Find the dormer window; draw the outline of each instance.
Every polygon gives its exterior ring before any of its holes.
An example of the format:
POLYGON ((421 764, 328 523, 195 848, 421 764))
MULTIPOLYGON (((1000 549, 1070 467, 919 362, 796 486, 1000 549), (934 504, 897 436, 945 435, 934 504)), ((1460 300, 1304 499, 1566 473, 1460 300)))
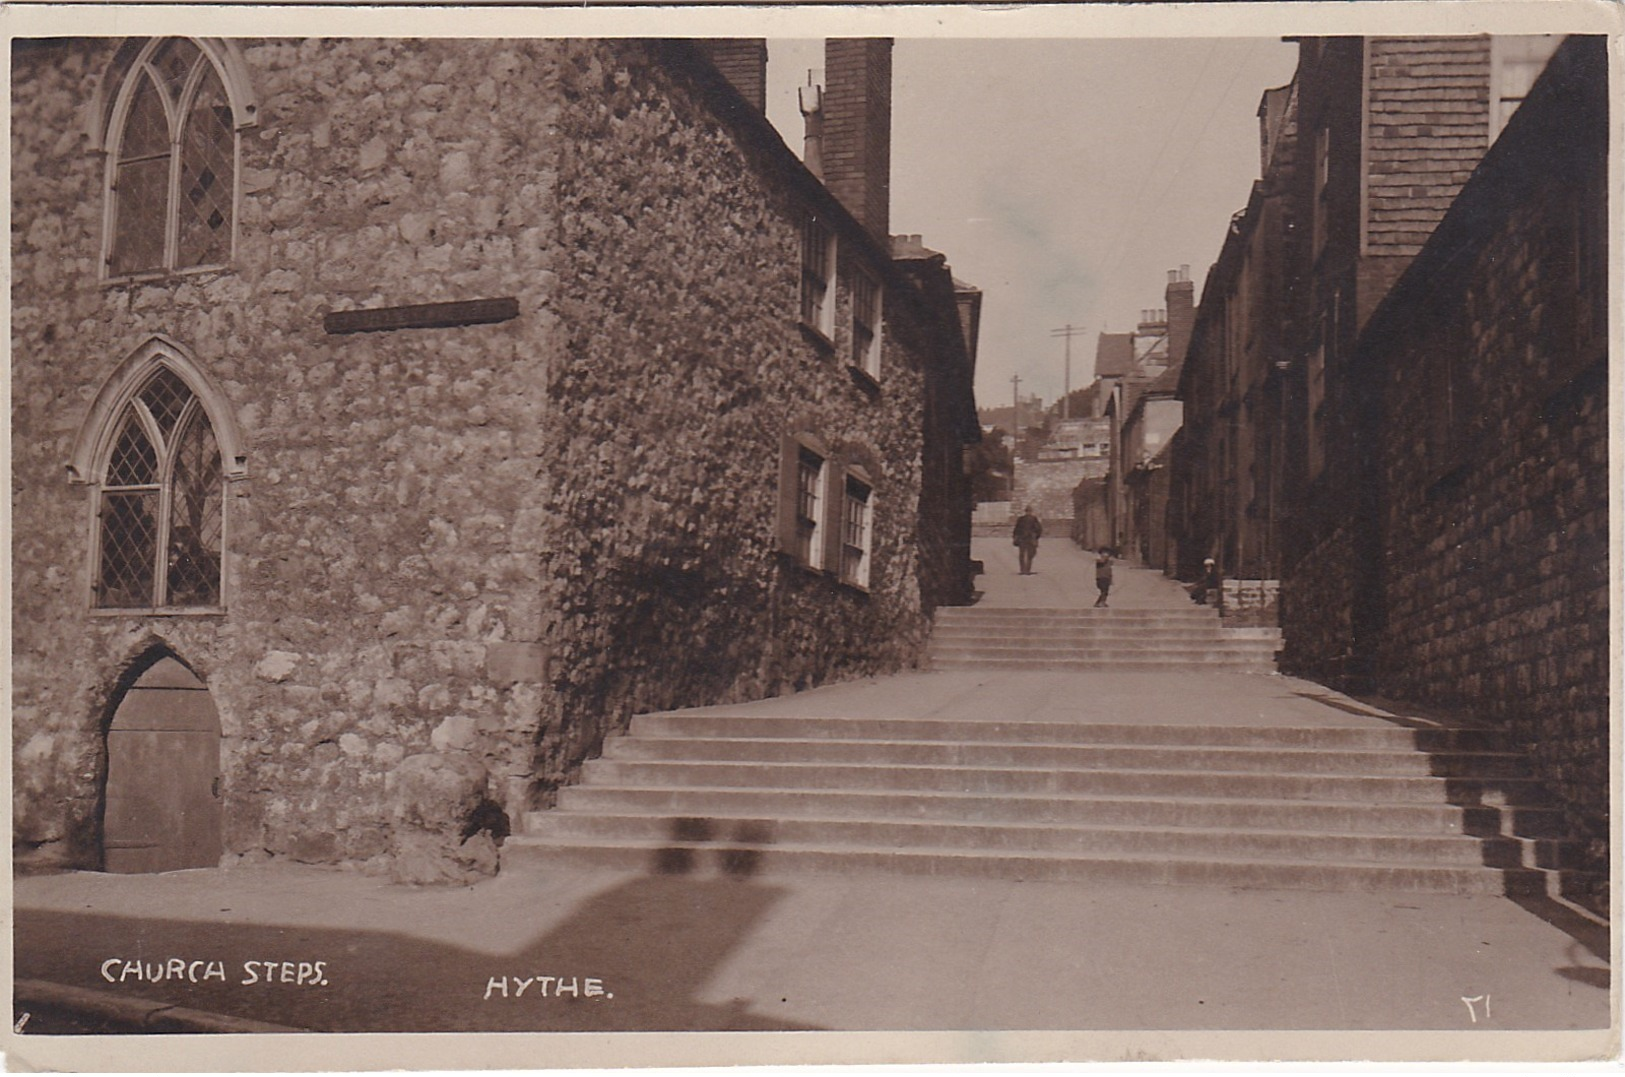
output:
POLYGON ((221 73, 209 55, 189 38, 151 40, 142 47, 126 70, 113 102, 104 143, 108 153, 105 261, 107 277, 119 278, 226 264, 232 256, 236 210, 237 124, 221 73))

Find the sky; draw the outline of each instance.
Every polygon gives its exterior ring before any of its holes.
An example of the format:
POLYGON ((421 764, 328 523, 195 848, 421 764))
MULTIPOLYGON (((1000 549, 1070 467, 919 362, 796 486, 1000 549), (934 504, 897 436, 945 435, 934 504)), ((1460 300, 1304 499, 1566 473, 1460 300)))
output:
MULTIPOLYGON (((1067 324, 1084 330, 1072 339, 1071 388, 1091 382, 1096 334, 1132 330, 1142 309, 1162 308, 1168 271, 1187 264, 1198 291, 1221 246, 1230 216, 1243 207, 1259 170, 1258 101, 1263 90, 1291 81, 1297 46, 1272 39, 900 39, 895 43, 891 233, 920 233, 926 246, 945 253, 956 277, 985 291, 976 387, 980 406, 1009 404, 1012 374, 1021 375, 1021 392, 1058 400, 1065 378, 1064 340, 1050 335, 1067 324)), ((771 39, 769 43, 769 117, 799 154, 803 129, 794 91, 822 61, 822 41, 771 39)))

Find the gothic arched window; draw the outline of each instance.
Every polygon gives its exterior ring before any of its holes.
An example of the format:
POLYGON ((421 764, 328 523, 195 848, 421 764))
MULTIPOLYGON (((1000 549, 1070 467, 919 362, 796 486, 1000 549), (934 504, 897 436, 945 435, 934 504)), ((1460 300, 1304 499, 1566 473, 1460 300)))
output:
POLYGON ((232 254, 236 195, 237 125, 232 104, 215 62, 196 42, 182 37, 149 41, 130 59, 112 106, 104 145, 108 152, 107 275, 115 277, 225 264, 232 254))
POLYGON ((220 605, 224 518, 224 481, 221 452, 201 401, 174 370, 159 364, 114 419, 99 497, 93 602, 97 608, 136 609, 216 607, 220 605))

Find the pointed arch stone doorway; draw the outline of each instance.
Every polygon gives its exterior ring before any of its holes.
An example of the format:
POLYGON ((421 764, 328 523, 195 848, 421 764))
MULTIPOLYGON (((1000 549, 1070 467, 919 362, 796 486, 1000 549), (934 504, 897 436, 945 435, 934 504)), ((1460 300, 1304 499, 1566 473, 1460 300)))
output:
POLYGON ((220 790, 221 730, 217 711, 204 684, 176 658, 166 655, 148 667, 122 696, 106 732, 107 765, 102 836, 103 868, 111 873, 149 873, 217 865, 222 852, 222 816, 220 790))

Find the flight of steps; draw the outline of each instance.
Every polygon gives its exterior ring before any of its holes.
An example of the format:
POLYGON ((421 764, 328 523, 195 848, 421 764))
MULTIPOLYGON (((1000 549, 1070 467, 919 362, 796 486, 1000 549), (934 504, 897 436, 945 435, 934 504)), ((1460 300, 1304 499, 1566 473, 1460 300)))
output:
POLYGON ((639 871, 708 873, 889 872, 1024 879, 1208 884, 1247 887, 1471 893, 1555 893, 1568 851, 1560 814, 1493 730, 1389 727, 1302 727, 787 716, 693 711, 638 716, 628 734, 611 738, 553 810, 530 813, 504 848, 504 865, 569 863, 639 871))
POLYGON ((1216 610, 1210 607, 1163 609, 1006 609, 975 607, 941 607, 937 612, 928 653, 929 667, 940 670, 974 668, 1050 670, 1172 670, 1195 669, 1231 672, 1273 672, 1282 636, 1277 628, 1224 628, 1216 610))

